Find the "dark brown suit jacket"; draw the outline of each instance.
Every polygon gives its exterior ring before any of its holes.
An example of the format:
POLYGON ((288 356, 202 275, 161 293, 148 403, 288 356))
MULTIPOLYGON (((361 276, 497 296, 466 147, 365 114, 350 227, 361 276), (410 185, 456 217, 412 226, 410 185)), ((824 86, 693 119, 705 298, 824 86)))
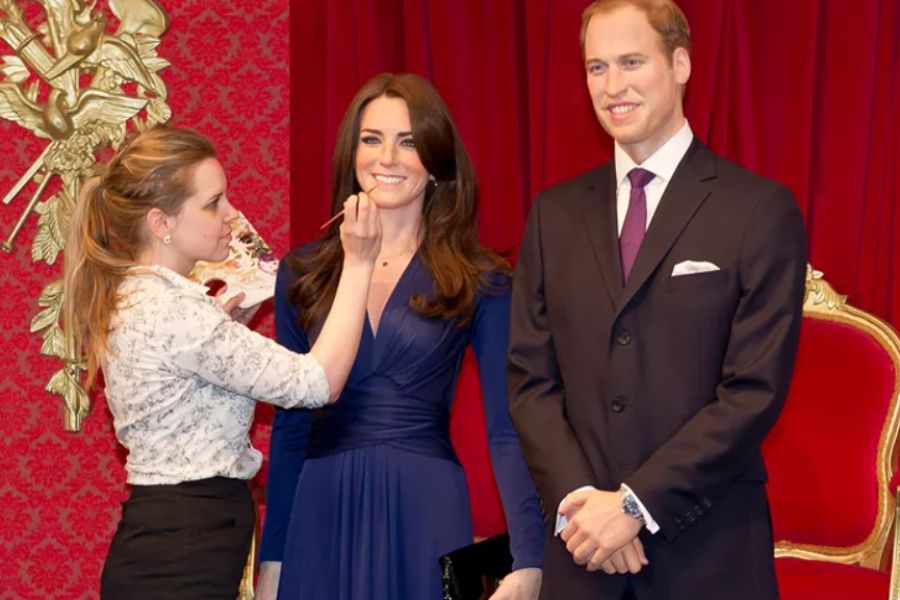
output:
POLYGON ((628 282, 622 283, 616 221, 615 170, 613 162, 540 193, 532 207, 515 273, 509 361, 510 410, 551 526, 557 505, 568 492, 587 484, 614 491, 623 481, 632 488, 662 528, 654 537, 641 533, 651 564, 638 576, 611 576, 575 566, 560 540, 548 533, 543 598, 619 598, 625 588, 640 598, 775 598, 772 551, 760 445, 777 418, 788 388, 798 341, 806 266, 806 244, 801 215, 789 190, 718 157, 696 139, 673 175, 647 231, 628 282), (713 262, 719 271, 672 277, 673 267, 685 260, 713 262))

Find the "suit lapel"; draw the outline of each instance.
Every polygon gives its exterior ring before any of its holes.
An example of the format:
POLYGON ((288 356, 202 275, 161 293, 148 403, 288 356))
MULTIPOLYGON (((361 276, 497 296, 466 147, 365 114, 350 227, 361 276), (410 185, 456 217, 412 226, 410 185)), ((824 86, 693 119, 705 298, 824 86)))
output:
POLYGON ((606 284, 604 287, 609 295, 610 302, 615 307, 622 291, 622 280, 617 232, 615 171, 613 160, 595 170, 586 187, 583 199, 583 213, 596 260, 606 284))
POLYGON ((711 192, 710 180, 716 177, 714 155, 701 143, 695 139, 673 176, 652 219, 637 256, 628 280, 624 287, 618 308, 620 312, 650 277, 678 238, 695 213, 711 192))

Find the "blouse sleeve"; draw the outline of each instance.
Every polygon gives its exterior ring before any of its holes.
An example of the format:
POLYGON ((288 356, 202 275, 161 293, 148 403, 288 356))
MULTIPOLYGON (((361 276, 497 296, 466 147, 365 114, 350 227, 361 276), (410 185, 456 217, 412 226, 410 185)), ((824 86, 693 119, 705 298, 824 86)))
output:
POLYGON ((313 355, 294 352, 232 320, 210 297, 173 296, 155 327, 155 334, 176 369, 234 393, 284 407, 299 406, 313 408, 325 405, 329 397, 329 385, 325 372, 313 355))
POLYGON ((484 295, 479 300, 473 325, 472 344, 478 363, 487 429, 489 451, 509 530, 514 569, 542 566, 544 527, 536 489, 522 457, 519 443, 508 412, 506 377, 506 359, 509 333, 510 305, 510 294, 508 290, 499 295, 484 295))
MULTIPOLYGON (((304 462, 310 427, 309 411, 301 409, 286 409, 276 408, 271 432, 265 518, 260 549, 260 561, 282 561, 292 507, 299 474, 304 462)), ((309 351, 310 345, 306 335, 297 322, 297 311, 287 298, 287 290, 293 278, 290 267, 282 260, 277 277, 274 303, 276 338, 279 343, 294 352, 305 353, 309 351)))

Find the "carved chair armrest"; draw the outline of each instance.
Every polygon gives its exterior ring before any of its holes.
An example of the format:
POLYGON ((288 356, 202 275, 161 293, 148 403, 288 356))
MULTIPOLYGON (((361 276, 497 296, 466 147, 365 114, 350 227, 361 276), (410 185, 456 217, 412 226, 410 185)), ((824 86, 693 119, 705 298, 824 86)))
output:
POLYGON ((894 473, 888 487, 895 499, 894 514, 894 532, 892 550, 890 589, 889 600, 900 600, 900 565, 900 536, 897 529, 900 522, 900 488, 900 470, 894 473))

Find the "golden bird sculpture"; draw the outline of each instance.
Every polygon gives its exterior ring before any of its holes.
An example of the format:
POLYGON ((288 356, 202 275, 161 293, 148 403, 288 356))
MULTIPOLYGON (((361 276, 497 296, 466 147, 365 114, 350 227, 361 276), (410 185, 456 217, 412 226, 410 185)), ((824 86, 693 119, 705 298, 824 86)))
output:
MULTIPOLYGON (((0 55, 0 117, 21 126, 23 131, 47 141, 46 146, 3 197, 2 203, 9 206, 30 187, 30 193, 13 228, 0 244, 0 250, 12 253, 16 239, 31 215, 38 214, 38 229, 32 244, 32 260, 54 264, 63 249, 70 212, 80 193, 81 182, 98 174, 97 153, 106 148, 117 149, 129 128, 142 129, 168 120, 172 114, 167 102, 167 87, 158 73, 170 64, 155 51, 168 27, 168 17, 155 0, 107 0, 111 17, 99 9, 96 0, 36 0, 45 19, 26 21, 19 0, 0 0, 0 37, 11 51, 0 55), (43 197, 53 179, 61 182, 56 192, 43 197), (114 32, 110 30, 110 22, 118 22, 114 32)), ((83 368, 60 324, 64 288, 59 281, 46 285, 38 301, 41 310, 31 321, 31 330, 43 336, 42 354, 61 358, 65 364, 52 378, 45 389, 64 398, 66 430, 79 431, 91 403, 81 384, 83 368)))

